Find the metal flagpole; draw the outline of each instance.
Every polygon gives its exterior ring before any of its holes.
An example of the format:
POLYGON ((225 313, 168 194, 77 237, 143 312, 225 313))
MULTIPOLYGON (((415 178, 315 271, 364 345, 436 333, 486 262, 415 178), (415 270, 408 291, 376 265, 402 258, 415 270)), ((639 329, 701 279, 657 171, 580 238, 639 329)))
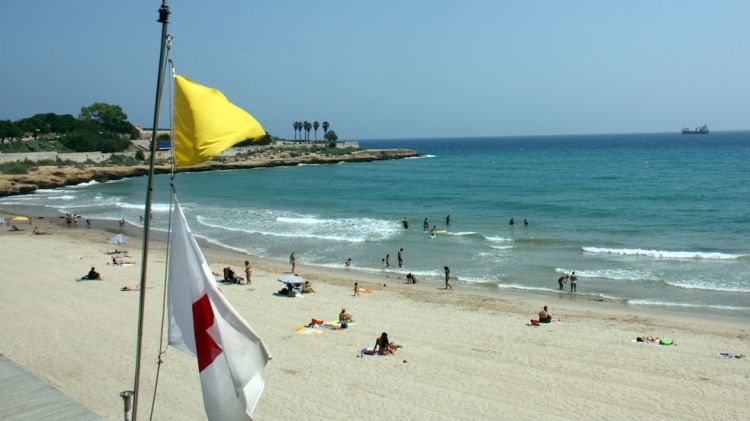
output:
POLYGON ((143 329, 148 253, 150 234, 151 213, 154 166, 160 106, 165 68, 165 56, 170 10, 167 0, 163 0, 159 12, 158 22, 162 23, 161 41, 156 94, 152 135, 151 139, 148 177, 143 226, 142 264, 140 282, 136 358, 135 365, 133 406, 132 411, 132 419, 136 421, 139 396, 139 384, 143 329))

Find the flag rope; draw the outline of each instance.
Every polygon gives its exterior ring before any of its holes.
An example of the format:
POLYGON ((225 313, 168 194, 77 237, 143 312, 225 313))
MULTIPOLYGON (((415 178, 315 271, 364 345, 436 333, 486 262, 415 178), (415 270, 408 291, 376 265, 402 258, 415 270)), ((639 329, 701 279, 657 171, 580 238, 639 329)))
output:
POLYGON ((172 59, 172 43, 173 37, 170 33, 168 37, 166 46, 167 50, 167 60, 170 71, 170 79, 167 81, 168 93, 167 97, 169 102, 168 107, 169 111, 170 133, 170 192, 166 249, 166 259, 164 273, 164 286, 160 327, 159 348, 154 384, 149 420, 153 419, 156 398, 158 390, 161 366, 166 362, 166 353, 169 345, 164 346, 164 336, 167 302, 168 284, 168 273, 170 254, 170 238, 173 207, 174 199, 176 192, 175 184, 174 145, 173 91, 174 79, 174 63, 172 59))

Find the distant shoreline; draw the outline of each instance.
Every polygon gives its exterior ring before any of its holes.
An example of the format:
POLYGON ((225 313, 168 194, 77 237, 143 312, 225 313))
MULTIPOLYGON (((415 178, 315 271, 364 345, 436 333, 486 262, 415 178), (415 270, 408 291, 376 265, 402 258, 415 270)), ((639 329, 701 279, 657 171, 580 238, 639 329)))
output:
MULTIPOLYGON (((27 174, 0 174, 0 197, 33 193, 36 190, 44 188, 57 188, 95 180, 102 182, 147 175, 149 167, 145 164, 132 166, 108 166, 104 167, 88 166, 42 166, 27 174)), ((175 169, 175 172, 195 172, 266 167, 291 166, 302 164, 334 164, 340 162, 368 162, 382 160, 400 159, 419 156, 416 151, 405 149, 375 149, 373 150, 360 150, 338 155, 324 155, 316 153, 305 153, 299 156, 293 156, 287 153, 279 153, 263 156, 257 156, 227 161, 210 161, 189 167, 175 169)), ((169 164, 160 164, 155 166, 155 174, 169 173, 171 169, 169 164)))

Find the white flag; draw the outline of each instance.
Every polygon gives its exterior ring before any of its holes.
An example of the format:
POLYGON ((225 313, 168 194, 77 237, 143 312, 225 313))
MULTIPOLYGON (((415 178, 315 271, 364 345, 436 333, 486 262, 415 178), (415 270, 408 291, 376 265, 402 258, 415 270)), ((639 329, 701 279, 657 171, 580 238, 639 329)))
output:
POLYGON ((175 209, 172 220, 172 230, 170 234, 169 291, 169 343, 175 347, 197 356, 205 407, 209 420, 218 421, 249 420, 264 389, 264 384, 261 373, 270 357, 262 341, 231 305, 218 289, 210 269, 185 219, 183 213, 175 197, 175 209))

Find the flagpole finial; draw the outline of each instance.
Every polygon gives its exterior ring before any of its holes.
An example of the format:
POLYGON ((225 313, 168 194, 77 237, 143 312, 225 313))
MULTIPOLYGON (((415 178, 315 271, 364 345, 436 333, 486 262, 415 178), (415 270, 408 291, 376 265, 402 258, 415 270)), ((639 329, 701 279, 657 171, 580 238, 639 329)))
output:
POLYGON ((169 16, 171 13, 167 0, 163 0, 161 6, 159 10, 159 17, 158 22, 163 23, 168 23, 169 16))

